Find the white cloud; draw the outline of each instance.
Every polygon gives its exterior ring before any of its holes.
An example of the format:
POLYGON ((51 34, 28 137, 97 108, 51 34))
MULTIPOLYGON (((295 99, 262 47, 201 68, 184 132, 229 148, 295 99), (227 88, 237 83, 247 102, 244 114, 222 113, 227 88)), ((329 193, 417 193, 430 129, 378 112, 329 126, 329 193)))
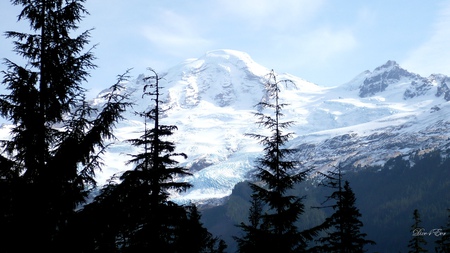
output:
POLYGON ((158 21, 156 24, 144 25, 142 29, 142 33, 145 37, 148 40, 155 46, 174 56, 182 56, 186 53, 186 49, 192 52, 197 48, 204 48, 212 43, 197 33, 199 29, 195 26, 194 22, 187 18, 168 10, 158 12, 158 21))
POLYGON ((351 30, 332 30, 327 28, 323 28, 315 31, 307 37, 308 38, 304 44, 304 51, 317 57, 318 63, 328 61, 330 57, 334 57, 350 50, 357 46, 357 41, 354 36, 351 30))
POLYGON ((418 48, 411 52, 410 56, 401 64, 409 70, 424 75, 429 75, 433 73, 441 73, 449 75, 450 73, 450 52, 449 48, 450 44, 450 2, 447 2, 441 10, 434 24, 431 37, 418 48))
POLYGON ((280 0, 276 1, 270 0, 221 0, 219 6, 223 14, 231 16, 230 18, 236 18, 244 20, 246 23, 255 29, 268 29, 266 28, 283 30, 287 27, 294 25, 300 26, 301 25, 315 15, 322 5, 323 1, 319 0, 312 1, 306 0, 280 0))
POLYGON ((294 60, 295 58, 295 65, 300 66, 312 65, 319 66, 334 58, 341 56, 342 54, 352 50, 358 45, 357 41, 351 30, 345 29, 337 30, 323 27, 298 36, 291 36, 278 39, 278 48, 290 48, 288 57, 294 60))

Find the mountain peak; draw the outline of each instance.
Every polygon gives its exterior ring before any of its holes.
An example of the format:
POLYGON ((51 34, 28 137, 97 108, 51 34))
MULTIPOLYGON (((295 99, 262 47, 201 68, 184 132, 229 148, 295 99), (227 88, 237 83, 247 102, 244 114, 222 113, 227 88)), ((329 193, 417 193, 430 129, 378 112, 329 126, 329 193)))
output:
POLYGON ((360 87, 359 96, 362 97, 368 97, 384 91, 391 85, 398 83, 403 79, 409 79, 413 80, 422 78, 419 75, 411 73, 404 69, 400 67, 398 63, 394 61, 390 60, 384 64, 374 69, 365 79, 363 83, 360 87))
POLYGON ((247 53, 228 49, 221 49, 207 52, 199 58, 194 59, 190 59, 169 70, 167 78, 171 83, 168 92, 168 101, 173 107, 192 108, 200 105, 200 103, 205 102, 221 107, 232 106, 251 108, 261 99, 263 86, 262 78, 269 72, 269 70, 255 62, 247 53))
POLYGON ((380 70, 390 69, 395 68, 400 68, 399 64, 395 61, 391 60, 388 60, 386 63, 376 68, 375 71, 380 70))
POLYGON ((234 57, 240 59, 250 59, 251 61, 251 57, 245 52, 229 49, 219 49, 215 50, 207 51, 204 56, 205 57, 221 57, 226 59, 230 59, 230 57, 234 57))
POLYGON ((239 51, 230 49, 220 49, 216 50, 212 50, 207 52, 201 57, 197 59, 205 64, 218 65, 225 67, 233 66, 235 68, 247 71, 251 75, 255 75, 262 76, 268 73, 269 71, 268 69, 255 62, 250 56, 250 55, 244 52, 239 51))

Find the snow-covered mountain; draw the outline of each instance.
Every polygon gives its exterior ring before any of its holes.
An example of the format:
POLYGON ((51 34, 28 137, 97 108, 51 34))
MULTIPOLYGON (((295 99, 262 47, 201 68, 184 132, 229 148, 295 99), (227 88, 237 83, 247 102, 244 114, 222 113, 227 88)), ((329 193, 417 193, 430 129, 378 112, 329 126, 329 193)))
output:
MULTIPOLYGON (((342 163, 359 166, 383 164, 387 159, 398 156, 408 156, 412 151, 440 148, 448 144, 448 133, 450 129, 450 91, 447 85, 450 81, 449 77, 442 75, 432 75, 426 78, 403 69, 395 61, 390 61, 372 71, 365 71, 346 84, 335 87, 322 87, 288 74, 277 73, 278 80, 291 79, 296 85, 282 87, 280 95, 283 103, 289 104, 284 110, 285 120, 293 120, 296 124, 290 129, 296 136, 290 143, 290 147, 298 149, 297 157, 305 167, 323 171, 342 163)), ((176 125, 178 129, 173 137, 179 152, 187 153, 188 159, 179 162, 190 169, 194 176, 182 179, 190 182, 195 186, 185 193, 173 197, 179 201, 209 201, 222 198, 230 194, 235 184, 249 178, 254 167, 253 160, 261 154, 262 149, 255 140, 248 138, 243 134, 265 131, 256 125, 253 113, 258 109, 254 107, 264 96, 264 80, 271 70, 256 63, 246 53, 230 50, 218 50, 208 52, 200 58, 187 60, 162 73, 163 99, 168 109, 162 123, 176 125)), ((130 153, 137 152, 126 143, 118 140, 105 156, 106 167, 98 179, 103 183, 113 174, 131 168, 124 165, 130 153)), ((115 134, 122 140, 134 137, 143 129, 143 122, 130 111, 127 116, 128 120, 120 124, 115 134)), ((144 74, 126 84, 128 92, 133 92, 136 104, 134 111, 142 111, 151 103, 148 98, 141 99, 144 74)), ((94 103, 102 103, 97 98, 94 103)))
MULTIPOLYGON (((425 77, 406 71, 393 61, 388 62, 372 71, 364 71, 349 82, 335 87, 322 87, 291 75, 276 72, 278 80, 289 79, 296 85, 282 86, 280 96, 283 103, 290 104, 283 109, 284 119, 295 121, 295 125, 289 129, 296 137, 289 143, 290 147, 298 149, 296 156, 305 167, 323 171, 342 163, 363 167, 367 165, 383 164, 387 159, 398 156, 408 156, 412 151, 440 148, 448 145, 450 128, 450 77, 438 74, 425 77)), ((270 69, 255 63, 247 53, 230 50, 218 50, 208 52, 200 58, 187 60, 160 74, 164 105, 170 109, 165 114, 161 124, 176 125, 178 129, 173 136, 178 152, 185 152, 189 157, 179 162, 190 169, 193 175, 182 179, 190 182, 195 186, 184 194, 174 194, 173 199, 182 202, 199 202, 219 200, 229 195, 235 184, 249 178, 254 167, 253 160, 261 154, 262 147, 254 140, 243 134, 265 131, 254 123, 256 119, 253 114, 257 110, 255 106, 264 96, 264 80, 270 69)), ((123 140, 139 136, 145 124, 132 112, 145 110, 152 103, 148 97, 141 98, 144 79, 148 72, 124 84, 128 92, 132 92, 136 106, 126 114, 127 119, 119 124, 115 132, 118 139, 104 156, 105 168, 98 175, 99 183, 104 183, 114 174, 130 169, 132 165, 124 165, 131 153, 138 152, 123 140)), ((106 90, 91 102, 101 106, 101 96, 106 90)))
POLYGON ((386 160, 399 156, 408 159, 411 154, 418 151, 425 152, 435 149, 447 147, 450 141, 448 133, 450 129, 450 98, 447 84, 450 80, 447 76, 436 74, 426 78, 403 69, 395 61, 389 61, 372 72, 366 70, 348 83, 330 89, 309 111, 314 119, 307 121, 315 125, 321 123, 315 111, 321 112, 323 118, 327 119, 326 129, 304 133, 295 140, 293 146, 299 149, 298 157, 308 166, 314 166, 318 170, 327 170, 331 164, 343 163, 355 167, 363 167, 367 165, 383 165, 386 160))

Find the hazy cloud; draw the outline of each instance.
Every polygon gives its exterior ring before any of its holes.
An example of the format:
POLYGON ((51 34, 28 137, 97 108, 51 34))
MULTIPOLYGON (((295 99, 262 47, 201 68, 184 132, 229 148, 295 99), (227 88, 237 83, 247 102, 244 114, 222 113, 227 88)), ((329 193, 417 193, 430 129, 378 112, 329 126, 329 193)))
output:
POLYGON ((277 1, 269 0, 221 0, 219 5, 223 12, 228 14, 235 18, 244 19, 245 23, 255 29, 274 29, 283 30, 294 25, 299 26, 313 17, 323 4, 323 0, 308 1, 310 0, 281 0, 277 1))
POLYGON ((355 48, 358 44, 356 38, 350 29, 344 29, 338 30, 323 27, 309 32, 305 34, 296 36, 297 37, 289 36, 278 39, 278 48, 291 48, 291 55, 287 56, 292 59, 294 65, 301 66, 312 65, 317 66, 323 64, 333 58, 335 58, 355 48))
POLYGON ((356 39, 351 31, 352 30, 333 30, 326 28, 313 31, 308 37, 309 38, 304 44, 305 51, 312 55, 316 56, 319 63, 326 61, 330 58, 352 49, 357 45, 356 39))
POLYGON ((196 27, 195 23, 188 18, 168 10, 166 10, 157 12, 158 24, 148 24, 142 27, 142 32, 146 39, 150 41, 155 46, 166 51, 170 54, 180 56, 186 54, 185 49, 189 48, 191 52, 196 51, 195 49, 208 47, 211 43, 210 41, 204 38, 198 33, 199 29, 196 27))
POLYGON ((428 75, 434 73, 450 74, 450 49, 449 51, 450 43, 450 2, 447 2, 442 8, 434 24, 431 37, 418 48, 411 52, 410 57, 405 60, 402 64, 404 66, 409 70, 424 75, 428 75))

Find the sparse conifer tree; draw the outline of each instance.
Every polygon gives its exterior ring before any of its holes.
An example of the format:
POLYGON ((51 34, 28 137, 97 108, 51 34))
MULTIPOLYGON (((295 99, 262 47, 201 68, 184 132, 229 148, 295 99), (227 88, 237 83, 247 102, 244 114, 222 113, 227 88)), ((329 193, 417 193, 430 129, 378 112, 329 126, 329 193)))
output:
MULTIPOLYGON (((258 117, 257 123, 270 131, 270 135, 264 135, 253 133, 246 134, 259 141, 264 148, 264 155, 257 160, 257 168, 256 178, 261 184, 251 183, 250 185, 253 191, 253 201, 259 200, 264 207, 264 210, 260 217, 260 226, 256 220, 252 220, 250 225, 240 224, 245 234, 241 239, 237 238, 240 252, 255 252, 246 248, 263 249, 267 252, 301 252, 306 248, 306 244, 317 231, 313 230, 299 232, 296 223, 304 210, 304 205, 301 198, 286 193, 296 184, 304 180, 307 174, 307 170, 300 172, 299 163, 290 157, 296 150, 286 148, 286 144, 292 137, 293 133, 283 133, 284 130, 292 125, 293 121, 280 121, 283 116, 281 109, 287 105, 279 102, 280 84, 294 84, 289 80, 278 80, 273 70, 269 73, 265 87, 267 94, 266 99, 256 105, 262 110, 254 114, 258 117), (265 109, 274 110, 269 114, 264 114, 265 109)), ((251 214, 251 219, 255 218, 251 214)))
POLYGON ((168 200, 170 190, 183 191, 191 187, 190 183, 174 181, 174 177, 190 175, 187 169, 177 166, 178 162, 173 158, 177 156, 186 157, 185 153, 175 153, 175 144, 167 140, 177 128, 176 126, 160 124, 160 116, 163 112, 160 97, 161 88, 159 83, 160 79, 155 71, 150 69, 153 75, 144 79, 148 82, 144 87, 144 97, 150 96, 152 103, 149 103, 151 110, 139 113, 144 119, 146 125, 143 135, 136 139, 128 140, 132 145, 143 149, 140 154, 134 154, 128 163, 135 164, 135 169, 125 172, 121 177, 120 189, 129 202, 129 216, 136 216, 135 224, 131 224, 130 248, 136 248, 143 250, 155 247, 169 253, 171 245, 170 238, 175 236, 171 230, 175 224, 171 222, 181 215, 185 215, 182 208, 168 200), (153 124, 151 128, 147 128, 147 123, 153 124))

